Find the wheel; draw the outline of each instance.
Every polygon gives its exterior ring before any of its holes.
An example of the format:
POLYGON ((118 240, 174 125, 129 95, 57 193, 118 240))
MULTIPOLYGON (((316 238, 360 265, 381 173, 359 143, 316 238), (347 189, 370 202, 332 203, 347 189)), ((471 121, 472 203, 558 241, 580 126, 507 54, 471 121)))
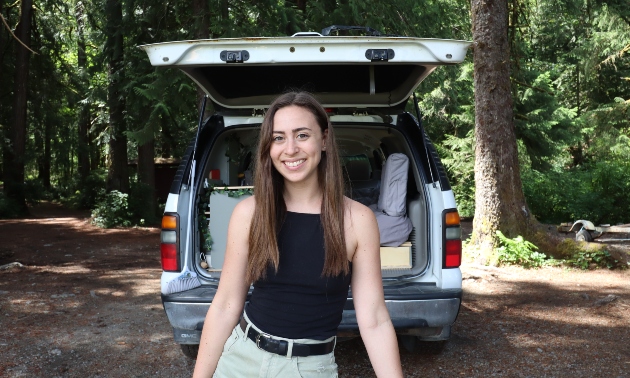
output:
POLYGON ((195 360, 197 359, 199 345, 195 344, 180 344, 181 349, 184 355, 189 358, 195 360))
POLYGON ((582 229, 576 233, 576 241, 580 241, 591 242, 593 241, 593 238, 589 231, 584 229, 582 229))
POLYGON ((408 335, 399 335, 398 337, 403 347, 409 352, 413 352, 417 341, 417 337, 416 336, 408 335))
POLYGON ((441 354, 444 350, 448 341, 449 340, 429 341, 425 341, 419 340, 416 344, 416 348, 422 353, 436 355, 441 354))

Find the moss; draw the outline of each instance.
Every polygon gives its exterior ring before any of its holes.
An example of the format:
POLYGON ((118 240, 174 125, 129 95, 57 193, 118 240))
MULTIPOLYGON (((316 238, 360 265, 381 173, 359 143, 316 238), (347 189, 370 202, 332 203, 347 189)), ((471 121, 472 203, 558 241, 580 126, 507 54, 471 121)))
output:
MULTIPOLYGON (((544 264, 573 266, 584 269, 593 269, 599 267, 606 267, 610 269, 624 269, 630 267, 630 254, 626 251, 614 246, 596 243, 577 242, 573 239, 560 237, 538 224, 530 223, 524 234, 524 238, 534 244, 539 251, 552 258, 544 264)), ((464 246, 465 261, 473 261, 479 264, 496 266, 499 262, 499 255, 497 251, 498 241, 496 237, 485 234, 492 222, 488 219, 479 221, 481 227, 478 233, 473 232, 473 236, 464 246), (493 241, 483 240, 487 238, 493 241)))
POLYGON ((463 260, 469 262, 473 262, 482 265, 490 265, 497 266, 498 262, 498 254, 494 248, 482 245, 477 245, 472 242, 465 243, 463 247, 463 260))
POLYGON ((553 257, 559 259, 570 259, 571 257, 584 250, 583 245, 571 239, 563 239, 557 246, 553 257))

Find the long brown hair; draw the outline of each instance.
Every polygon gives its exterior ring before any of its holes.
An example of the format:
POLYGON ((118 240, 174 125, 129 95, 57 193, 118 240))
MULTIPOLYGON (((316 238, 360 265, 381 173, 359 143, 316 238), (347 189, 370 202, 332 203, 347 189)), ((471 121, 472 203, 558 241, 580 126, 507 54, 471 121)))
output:
POLYGON ((326 150, 322 152, 321 160, 318 166, 318 182, 323 194, 321 209, 321 220, 324 231, 325 261, 322 276, 335 276, 349 272, 344 230, 344 188, 340 160, 333 130, 325 110, 313 96, 306 92, 289 92, 278 97, 270 106, 262 122, 254 168, 254 194, 256 202, 249 235, 249 252, 247 270, 247 282, 253 282, 266 277, 267 268, 272 265, 277 273, 279 262, 279 254, 277 238, 286 210, 283 194, 284 188, 284 180, 271 161, 270 152, 273 136, 273 125, 275 114, 279 109, 289 106, 299 106, 313 114, 323 133, 327 130, 326 150))

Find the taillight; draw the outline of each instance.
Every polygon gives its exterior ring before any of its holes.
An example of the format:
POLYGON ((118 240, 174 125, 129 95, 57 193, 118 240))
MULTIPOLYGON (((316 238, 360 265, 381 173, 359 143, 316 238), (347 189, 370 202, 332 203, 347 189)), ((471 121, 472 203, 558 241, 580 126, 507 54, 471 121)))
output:
POLYGON ((179 237, 178 218, 177 214, 165 214, 162 219, 161 244, 160 243, 161 257, 161 262, 163 271, 179 272, 180 270, 178 247, 179 237))
POLYGON ((455 209, 448 209, 443 214, 443 249, 444 253, 443 268, 456 268, 461 265, 462 249, 461 234, 460 219, 459 215, 455 209))

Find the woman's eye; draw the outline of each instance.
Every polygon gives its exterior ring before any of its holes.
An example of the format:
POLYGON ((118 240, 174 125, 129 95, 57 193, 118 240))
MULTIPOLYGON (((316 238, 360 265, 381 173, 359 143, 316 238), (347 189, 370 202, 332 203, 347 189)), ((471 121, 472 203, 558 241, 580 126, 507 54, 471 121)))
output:
POLYGON ((280 141, 284 138, 281 136, 277 135, 273 137, 273 141, 280 141))
POLYGON ((302 133, 301 133, 297 135, 297 139, 304 139, 308 138, 308 134, 302 133))

